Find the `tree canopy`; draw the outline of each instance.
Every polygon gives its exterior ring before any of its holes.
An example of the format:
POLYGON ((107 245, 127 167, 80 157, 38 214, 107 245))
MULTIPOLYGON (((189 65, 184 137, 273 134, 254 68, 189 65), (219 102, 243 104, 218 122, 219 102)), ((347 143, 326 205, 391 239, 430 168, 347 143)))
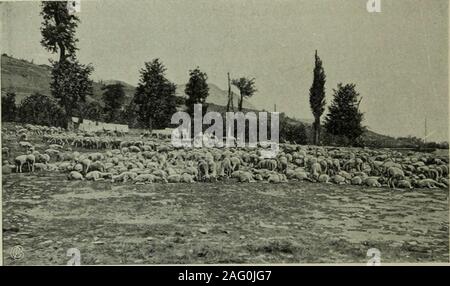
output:
POLYGON ((104 117, 107 122, 114 122, 119 119, 120 111, 124 102, 125 98, 125 93, 123 89, 123 85, 119 83, 115 84, 111 84, 103 86, 102 89, 104 92, 102 98, 105 106, 103 107, 104 113, 104 117))
POLYGON ((93 94, 93 82, 89 78, 93 70, 92 65, 82 65, 75 60, 74 62, 70 61, 56 62, 52 63, 51 81, 50 86, 52 94, 57 101, 65 110, 66 115, 70 121, 73 110, 80 101, 84 102, 87 96, 93 94))
POLYGON ((41 33, 42 37, 41 42, 45 49, 53 53, 59 52, 59 61, 62 62, 69 58, 73 58, 77 49, 76 44, 78 40, 75 36, 75 31, 79 22, 79 18, 75 15, 69 14, 66 1, 43 1, 42 4, 41 16, 44 18, 41 24, 41 33))
POLYGON ((155 59, 150 62, 146 62, 144 68, 140 70, 140 80, 133 99, 136 107, 137 119, 139 123, 142 127, 153 129, 159 129, 169 127, 172 115, 176 112, 176 95, 175 97, 176 88, 175 84, 171 83, 165 76, 166 69, 159 59, 155 59))
POLYGON ((359 110, 360 96, 355 89, 355 84, 346 84, 338 83, 337 89, 333 89, 333 100, 329 108, 329 112, 326 117, 325 123, 325 127, 328 133, 330 134, 344 137, 353 145, 357 144, 357 139, 364 133, 364 127, 362 126, 363 114, 359 110))
POLYGON ((8 92, 5 96, 2 96, 1 101, 1 103, 2 121, 7 122, 11 122, 15 120, 16 118, 16 94, 12 92, 8 92))
POLYGON ((311 87, 309 91, 310 93, 309 102, 310 100, 310 105, 314 118, 313 130, 314 134, 313 140, 314 144, 319 144, 320 132, 321 125, 320 124, 320 118, 324 112, 326 103, 325 98, 325 87, 326 78, 324 70, 322 66, 322 62, 318 55, 316 49, 315 56, 315 66, 313 72, 313 82, 311 87))
POLYGON ((19 121, 23 123, 61 127, 67 127, 67 121, 65 120, 65 116, 64 111, 54 100, 47 96, 37 93, 36 93, 23 100, 18 109, 17 116, 19 121))
POLYGON ((202 104, 203 106, 202 115, 204 115, 207 109, 206 100, 209 94, 209 87, 207 83, 208 78, 206 73, 200 71, 199 66, 195 69, 189 71, 190 78, 185 88, 185 94, 188 96, 185 103, 187 107, 187 111, 192 117, 194 112, 194 104, 202 104))
POLYGON ((255 78, 249 79, 244 77, 240 77, 242 78, 232 80, 232 85, 233 85, 239 89, 240 93, 240 98, 238 104, 238 111, 242 111, 244 97, 251 97, 257 90, 255 87, 255 78))

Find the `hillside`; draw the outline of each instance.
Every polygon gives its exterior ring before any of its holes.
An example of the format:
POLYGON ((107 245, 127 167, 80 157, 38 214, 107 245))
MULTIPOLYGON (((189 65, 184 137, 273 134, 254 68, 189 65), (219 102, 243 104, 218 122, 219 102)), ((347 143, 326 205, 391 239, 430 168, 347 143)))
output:
MULTIPOLYGON (((50 92, 49 85, 50 81, 51 67, 47 65, 38 65, 28 61, 19 59, 3 54, 1 57, 1 93, 12 92, 16 92, 16 103, 19 104, 24 98, 36 92, 50 96, 50 92)), ((209 111, 225 112, 228 98, 228 92, 221 89, 213 83, 209 83, 209 96, 207 100, 209 104, 209 111)), ((121 83, 124 87, 125 94, 128 102, 133 97, 136 87, 120 80, 105 80, 100 82, 94 82, 94 88, 92 97, 88 97, 88 101, 96 101, 102 104, 102 92, 101 88, 104 84, 121 83)), ((385 146, 394 146, 398 145, 400 141, 392 137, 382 135, 368 130, 364 135, 364 140, 371 145, 381 143, 385 146)), ((307 119, 295 119, 289 118, 290 122, 294 124, 298 123, 302 123, 306 125, 308 135, 311 135, 311 120, 307 119)), ((181 99, 185 99, 186 96, 184 92, 185 84, 177 85, 176 95, 181 99)), ((245 99, 243 105, 245 111, 253 111, 257 112, 256 108, 245 99)), ((238 104, 238 96, 234 95, 234 106, 236 111, 238 104)), ((178 109, 182 109, 181 105, 178 109)))
MULTIPOLYGON (((21 60, 5 55, 1 55, 1 90, 2 94, 8 92, 16 92, 16 102, 19 103, 28 96, 36 92, 46 95, 50 95, 49 85, 51 78, 51 67, 47 65, 38 65, 25 60, 21 60)), ((119 80, 106 80, 98 82, 94 82, 93 91, 93 96, 88 98, 89 101, 98 101, 101 103, 102 92, 101 87, 105 84, 110 84, 119 83, 123 85, 126 97, 129 101, 133 96, 135 92, 135 86, 119 80)), ((228 93, 211 82, 207 102, 221 106, 226 106, 228 98, 228 93)), ((186 84, 177 85, 176 95, 183 98, 186 98, 184 91, 186 84)), ((248 101, 244 100, 243 107, 247 109, 255 109, 248 101)), ((234 106, 237 107, 238 101, 237 95, 234 96, 234 106)))
MULTIPOLYGON (((30 95, 37 92, 50 96, 51 67, 48 65, 38 65, 28 61, 14 58, 3 54, 1 57, 1 93, 12 92, 16 92, 16 103, 20 103, 24 99, 30 95)), ((101 102, 102 92, 101 88, 103 84, 98 82, 93 82, 93 95, 87 98, 88 101, 96 101, 101 102)), ((132 97, 134 93, 134 87, 128 84, 123 83, 125 88, 124 89, 127 97, 132 97)), ((113 83, 117 81, 109 81, 113 83)))
MULTIPOLYGON (((228 91, 224 91, 214 84, 212 83, 208 83, 209 89, 209 95, 207 99, 207 103, 209 103, 221 106, 227 106, 228 98, 228 91)), ((177 96, 185 98, 187 97, 185 93, 184 92, 186 85, 187 84, 179 84, 181 85, 177 85, 177 89, 176 94, 177 96)), ((250 103, 244 99, 243 104, 243 108, 245 109, 249 109, 253 110, 256 108, 250 103)), ((239 96, 237 94, 233 93, 234 94, 233 99, 234 106, 237 110, 238 102, 238 98, 239 96)))

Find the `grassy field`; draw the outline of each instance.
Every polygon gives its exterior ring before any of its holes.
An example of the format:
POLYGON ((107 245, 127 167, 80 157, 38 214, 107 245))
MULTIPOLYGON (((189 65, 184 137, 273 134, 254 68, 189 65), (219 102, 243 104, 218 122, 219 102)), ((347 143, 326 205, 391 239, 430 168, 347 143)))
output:
POLYGON ((294 182, 276 185, 265 183, 242 184, 231 181, 216 183, 133 185, 101 182, 69 182, 62 174, 14 174, 3 175, 3 256, 5 265, 40 264, 64 265, 68 260, 66 250, 73 247, 80 249, 82 264, 98 264, 263 263, 367 263, 366 251, 373 247, 381 250, 381 262, 449 262, 449 216, 448 189, 402 191, 294 182), (8 249, 19 244, 24 248, 24 258, 14 260, 10 257, 8 249))

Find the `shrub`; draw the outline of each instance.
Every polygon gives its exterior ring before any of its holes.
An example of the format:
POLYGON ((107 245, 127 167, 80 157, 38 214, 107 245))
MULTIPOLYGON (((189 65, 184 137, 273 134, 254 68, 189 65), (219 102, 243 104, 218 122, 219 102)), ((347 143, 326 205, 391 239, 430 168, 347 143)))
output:
POLYGON ((54 100, 47 96, 37 93, 35 93, 24 100, 20 105, 18 109, 17 116, 19 122, 32 124, 62 127, 67 128, 67 123, 65 113, 63 109, 59 106, 57 104, 54 100))

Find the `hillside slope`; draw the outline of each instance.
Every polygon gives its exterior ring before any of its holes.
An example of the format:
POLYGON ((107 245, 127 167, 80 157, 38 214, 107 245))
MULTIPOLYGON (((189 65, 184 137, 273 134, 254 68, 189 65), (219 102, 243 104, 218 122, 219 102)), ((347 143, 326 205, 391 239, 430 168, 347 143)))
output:
MULTIPOLYGON (((16 103, 19 104, 23 99, 32 94, 38 92, 45 95, 51 96, 49 85, 51 72, 51 67, 47 65, 38 65, 28 61, 19 59, 3 54, 1 57, 1 93, 12 92, 16 92, 16 103)), ((213 83, 209 83, 209 95, 207 101, 210 105, 208 110, 212 111, 225 112, 228 98, 228 92, 221 89, 213 83)), ((125 94, 128 102, 134 95, 136 87, 120 80, 106 80, 99 82, 94 82, 94 88, 92 97, 88 97, 88 101, 96 101, 102 104, 102 89, 103 84, 121 83, 124 87, 125 94)), ((378 134, 368 130, 364 135, 365 142, 385 142, 395 146, 397 142, 395 138, 378 134)), ((301 123, 305 124, 309 136, 311 132, 311 120, 295 119, 290 118, 291 123, 301 123)), ((176 95, 181 98, 186 98, 184 91, 186 84, 177 85, 176 95)), ((255 107, 245 99, 243 105, 245 111, 257 111, 255 107)), ((236 111, 238 104, 238 96, 234 95, 234 106, 236 111)), ((181 105, 178 109, 183 109, 181 105)))
MULTIPOLYGON (((221 106, 227 106, 228 98, 228 91, 224 91, 214 84, 212 83, 208 83, 209 89, 209 95, 207 99, 207 103, 210 103, 221 106)), ((177 85, 177 89, 176 94, 177 96, 185 98, 187 97, 185 93, 184 92, 186 85, 187 84, 179 84, 181 85, 177 85)), ((254 110, 255 108, 252 104, 245 99, 244 98, 243 104, 243 108, 247 109, 251 109, 254 110)), ((238 100, 239 96, 237 94, 233 93, 234 94, 233 98, 233 102, 236 110, 238 106, 238 100)))
MULTIPOLYGON (((48 65, 38 65, 28 61, 14 58, 3 54, 1 57, 1 93, 12 92, 16 92, 16 103, 18 104, 25 98, 34 93, 39 93, 50 96, 51 67, 48 65)), ((97 101, 101 103, 102 91, 101 89, 104 84, 97 82, 93 82, 93 95, 87 98, 88 101, 97 101)), ((124 89, 127 97, 132 97, 134 93, 134 88, 130 85, 126 84, 124 89)))
MULTIPOLYGON (((9 92, 16 92, 16 103, 20 103, 23 99, 32 94, 38 92, 45 95, 50 95, 51 66, 45 65, 38 65, 28 61, 19 59, 6 55, 1 55, 1 90, 2 94, 9 92)), ((89 101, 93 100, 102 103, 101 99, 103 91, 101 89, 104 84, 112 84, 119 83, 123 85, 127 101, 131 99, 135 92, 135 86, 119 80, 107 80, 99 82, 94 82, 93 87, 93 96, 88 98, 89 101)), ((228 93, 211 82, 207 102, 217 105, 226 106, 228 98, 228 93)), ((176 95, 180 97, 186 98, 184 91, 186 84, 177 85, 176 95)), ((243 105, 247 109, 254 109, 254 107, 245 99, 243 105)), ((234 96, 234 106, 237 107, 237 95, 234 96)))

